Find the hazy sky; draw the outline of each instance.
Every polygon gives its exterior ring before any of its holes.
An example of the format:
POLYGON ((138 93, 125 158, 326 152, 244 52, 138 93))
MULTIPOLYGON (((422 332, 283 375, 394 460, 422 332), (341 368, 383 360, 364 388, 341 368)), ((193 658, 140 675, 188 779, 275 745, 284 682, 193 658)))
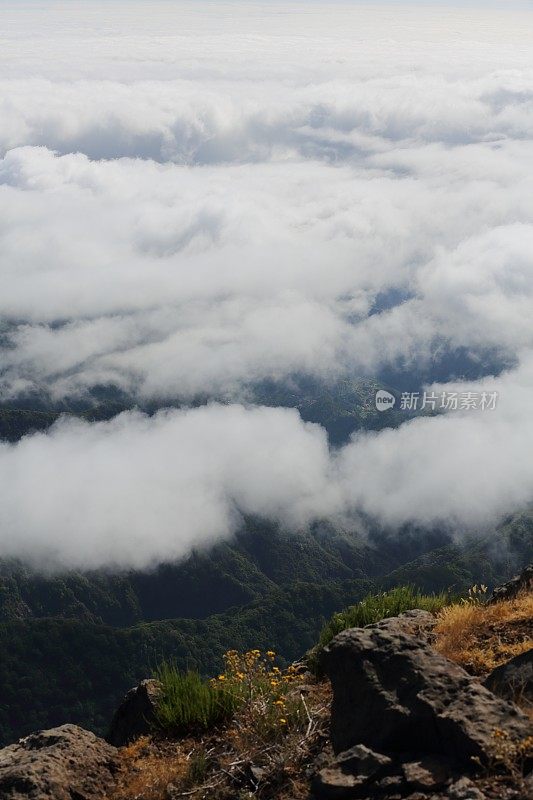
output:
POLYGON ((135 412, 103 425, 64 422, 48 434, 31 436, 15 446, 0 443, 0 552, 69 565, 143 564, 185 554, 193 544, 231 535, 243 513, 255 513, 294 526, 321 516, 346 519, 363 511, 392 526, 411 520, 427 525, 482 526, 533 500, 531 399, 533 394, 533 177, 533 68, 531 4, 403 4, 89 2, 0 3, 0 314, 4 324, 0 364, 0 399, 13 402, 29 392, 55 400, 86 394, 95 384, 116 384, 137 401, 188 402, 197 394, 231 398, 235 405, 165 413, 152 421, 135 412), (468 412, 412 422, 396 431, 358 437, 341 452, 329 452, 324 430, 303 424, 295 412, 243 406, 247 383, 305 373, 332 380, 344 375, 370 375, 401 360, 415 372, 436 352, 462 347, 475 357, 490 349, 515 366, 509 373, 458 389, 499 390, 500 402, 492 416, 468 412), (375 301, 392 292, 404 302, 374 314, 375 301))

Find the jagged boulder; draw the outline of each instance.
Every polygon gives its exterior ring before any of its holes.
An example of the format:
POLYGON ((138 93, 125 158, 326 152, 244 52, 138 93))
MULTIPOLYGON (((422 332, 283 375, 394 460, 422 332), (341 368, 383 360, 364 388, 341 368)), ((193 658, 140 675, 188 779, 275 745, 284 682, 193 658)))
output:
POLYGON ((311 787, 312 797, 318 800, 388 800, 392 798, 411 798, 411 800, 444 800, 447 791, 452 787, 457 776, 452 762, 444 756, 435 756, 407 757, 403 759, 394 759, 371 750, 363 745, 358 745, 333 759, 314 776, 311 787))
POLYGON ((117 747, 125 745, 139 737, 148 733, 153 729, 156 719, 156 709, 160 691, 160 684, 155 679, 145 679, 137 686, 128 691, 123 701, 115 712, 106 738, 108 742, 117 747))
POLYGON ((323 652, 322 665, 332 684, 333 696, 331 723, 331 740, 336 754, 361 743, 377 751, 388 755, 408 752, 420 755, 436 755, 446 757, 468 769, 474 758, 489 759, 495 729, 505 729, 511 737, 522 738, 531 733, 531 722, 516 706, 494 695, 457 665, 434 651, 425 638, 406 632, 412 621, 402 615, 371 626, 347 630, 337 636, 323 652))
POLYGON ((532 648, 493 670, 484 682, 485 686, 494 693, 509 700, 517 700, 521 698, 533 703, 533 648, 532 648))
POLYGON ((392 760, 383 754, 376 753, 363 745, 358 745, 345 752, 340 754, 325 767, 320 770, 315 776, 312 783, 312 790, 313 796, 322 800, 339 800, 365 792, 369 783, 387 775, 391 768, 392 760))
POLYGON ((522 592, 533 592, 533 565, 528 565, 522 572, 501 586, 495 588, 489 601, 490 603, 499 602, 503 600, 510 600, 514 598, 522 592))
POLYGON ((104 800, 114 783, 114 775, 117 768, 116 749, 102 739, 75 725, 68 724, 55 728, 35 733, 0 751, 0 799, 5 800, 104 800))

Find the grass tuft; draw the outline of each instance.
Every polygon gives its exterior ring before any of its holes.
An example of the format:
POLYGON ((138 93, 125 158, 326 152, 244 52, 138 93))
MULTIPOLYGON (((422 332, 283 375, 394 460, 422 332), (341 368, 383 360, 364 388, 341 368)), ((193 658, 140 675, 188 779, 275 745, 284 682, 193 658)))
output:
POLYGON ((161 684, 162 689, 156 712, 157 723, 161 730, 168 734, 178 735, 206 730, 231 717, 241 703, 241 697, 231 686, 219 685, 203 680, 198 673, 193 671, 180 672, 174 664, 163 662, 156 672, 156 678, 161 684))
POLYGON ((410 585, 395 588, 386 592, 368 595, 355 605, 349 607, 333 615, 321 632, 317 646, 308 653, 307 660, 309 669, 317 676, 321 675, 319 660, 321 652, 332 640, 336 635, 347 629, 355 627, 363 627, 414 609, 421 609, 435 614, 452 601, 449 594, 445 592, 429 595, 421 593, 410 585))
POLYGON ((444 607, 450 601, 449 596, 445 593, 434 595, 424 595, 411 586, 403 586, 384 593, 369 595, 358 603, 334 615, 322 630, 319 640, 319 646, 324 647, 339 633, 351 627, 363 627, 367 625, 376 623, 387 618, 397 616, 406 611, 414 609, 420 609, 435 613, 444 607))

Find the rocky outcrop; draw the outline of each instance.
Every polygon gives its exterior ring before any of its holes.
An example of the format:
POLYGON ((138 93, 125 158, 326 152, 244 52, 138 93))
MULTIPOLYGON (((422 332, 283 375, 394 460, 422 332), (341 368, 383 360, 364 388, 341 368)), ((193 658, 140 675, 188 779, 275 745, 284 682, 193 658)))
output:
POLYGON ((483 796, 469 778, 475 764, 489 762, 493 752, 495 730, 504 730, 510 739, 523 740, 533 732, 530 720, 516 706, 495 695, 456 664, 437 653, 431 646, 432 618, 424 612, 409 613, 362 628, 350 629, 338 635, 323 652, 322 665, 332 684, 331 741, 336 756, 318 770, 313 782, 313 795, 321 800, 357 798, 396 798, 480 800, 483 796))
POLYGON ((334 694, 331 724, 332 743, 335 751, 340 752, 360 743, 384 753, 410 750, 417 753, 438 753, 468 764, 472 758, 486 758, 495 728, 505 728, 511 736, 525 737, 530 729, 529 719, 514 706, 495 696, 457 665, 438 654, 424 639, 403 631, 400 617, 361 629, 351 629, 339 634, 324 651, 323 666, 331 680, 334 694))
POLYGON ((116 747, 122 746, 148 733, 153 729, 156 719, 156 708, 160 690, 160 685, 155 679, 145 679, 137 686, 128 691, 123 701, 115 713, 106 740, 116 747))
POLYGON ((0 799, 5 800, 104 800, 114 783, 114 776, 117 766, 115 748, 93 734, 74 725, 67 725, 35 733, 0 751, 0 799))
POLYGON ((533 703, 533 649, 517 656, 508 662, 494 669, 484 681, 484 685, 491 691, 501 697, 514 701, 524 699, 533 703))
POLYGON ((457 800, 485 800, 484 796, 467 777, 459 775, 456 767, 450 759, 440 756, 405 757, 405 759, 391 758, 360 745, 338 756, 327 766, 321 769, 314 777, 311 788, 312 796, 318 800, 400 800, 446 800, 450 798, 457 800), (354 752, 362 749, 366 751, 366 758, 354 758, 354 752))
POLYGON ((524 569, 520 575, 516 576, 506 583, 494 589, 489 602, 492 603, 504 600, 510 600, 514 598, 522 592, 533 592, 533 565, 529 565, 524 569))

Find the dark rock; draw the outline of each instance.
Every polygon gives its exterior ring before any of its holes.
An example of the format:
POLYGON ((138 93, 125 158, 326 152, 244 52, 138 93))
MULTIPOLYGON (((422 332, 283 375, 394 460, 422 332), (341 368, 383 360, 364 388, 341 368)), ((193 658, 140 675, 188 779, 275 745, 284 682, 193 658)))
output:
POLYGON ((533 592, 533 565, 529 565, 524 569, 520 575, 516 576, 506 583, 499 587, 495 588, 489 601, 491 603, 498 602, 504 600, 511 600, 523 591, 526 592, 533 592))
POLYGON ((349 750, 341 753, 324 768, 320 770, 314 778, 312 786, 313 795, 319 799, 356 797, 368 781, 378 777, 391 768, 392 762, 390 758, 363 745, 357 745, 349 750))
POLYGON ((447 756, 466 766, 471 766, 472 757, 487 760, 491 747, 493 730, 497 728, 505 729, 511 737, 524 738, 531 730, 530 721, 517 707, 495 696, 457 665, 435 652, 424 639, 405 632, 401 616, 367 627, 347 630, 338 635, 323 652, 323 666, 332 683, 333 693, 331 724, 331 739, 335 753, 362 743, 380 752, 391 754, 409 751, 420 755, 435 754, 447 756))
POLYGON ((369 778, 383 771, 391 766, 392 761, 388 756, 375 752, 364 745, 359 744, 339 754, 335 759, 332 765, 341 769, 346 772, 369 778))
POLYGON ((440 788, 450 781, 453 774, 453 769, 449 759, 433 756, 426 756, 418 760, 406 762, 402 766, 402 770, 407 784, 416 789, 427 790, 440 788))
POLYGON ((117 747, 125 745, 139 737, 148 734, 153 728, 156 721, 156 708, 161 686, 156 680, 148 679, 143 681, 137 686, 128 691, 123 701, 115 713, 108 733, 106 738, 108 742, 117 747))
POLYGON ((396 630, 399 633, 405 633, 427 641, 432 641, 432 633, 437 621, 435 617, 430 612, 419 609, 414 609, 403 613, 396 617, 385 619, 380 622, 376 623, 374 627, 378 629, 382 627, 388 631, 396 630))
POLYGON ((494 669, 484 681, 484 685, 491 691, 499 696, 514 701, 520 698, 533 701, 533 649, 517 656, 508 662, 494 669))
POLYGON ((115 748, 92 733, 73 725, 68 724, 56 728, 35 733, 0 751, 0 799, 5 800, 103 800, 113 786, 117 765, 115 748))
POLYGON ((446 797, 452 800, 485 800, 485 796, 468 777, 462 777, 456 782, 452 784, 448 790, 446 797))
POLYGON ((318 800, 347 800, 358 796, 362 787, 366 784, 366 779, 349 773, 343 772, 343 770, 332 766, 322 769, 314 778, 311 786, 312 796, 318 800))

